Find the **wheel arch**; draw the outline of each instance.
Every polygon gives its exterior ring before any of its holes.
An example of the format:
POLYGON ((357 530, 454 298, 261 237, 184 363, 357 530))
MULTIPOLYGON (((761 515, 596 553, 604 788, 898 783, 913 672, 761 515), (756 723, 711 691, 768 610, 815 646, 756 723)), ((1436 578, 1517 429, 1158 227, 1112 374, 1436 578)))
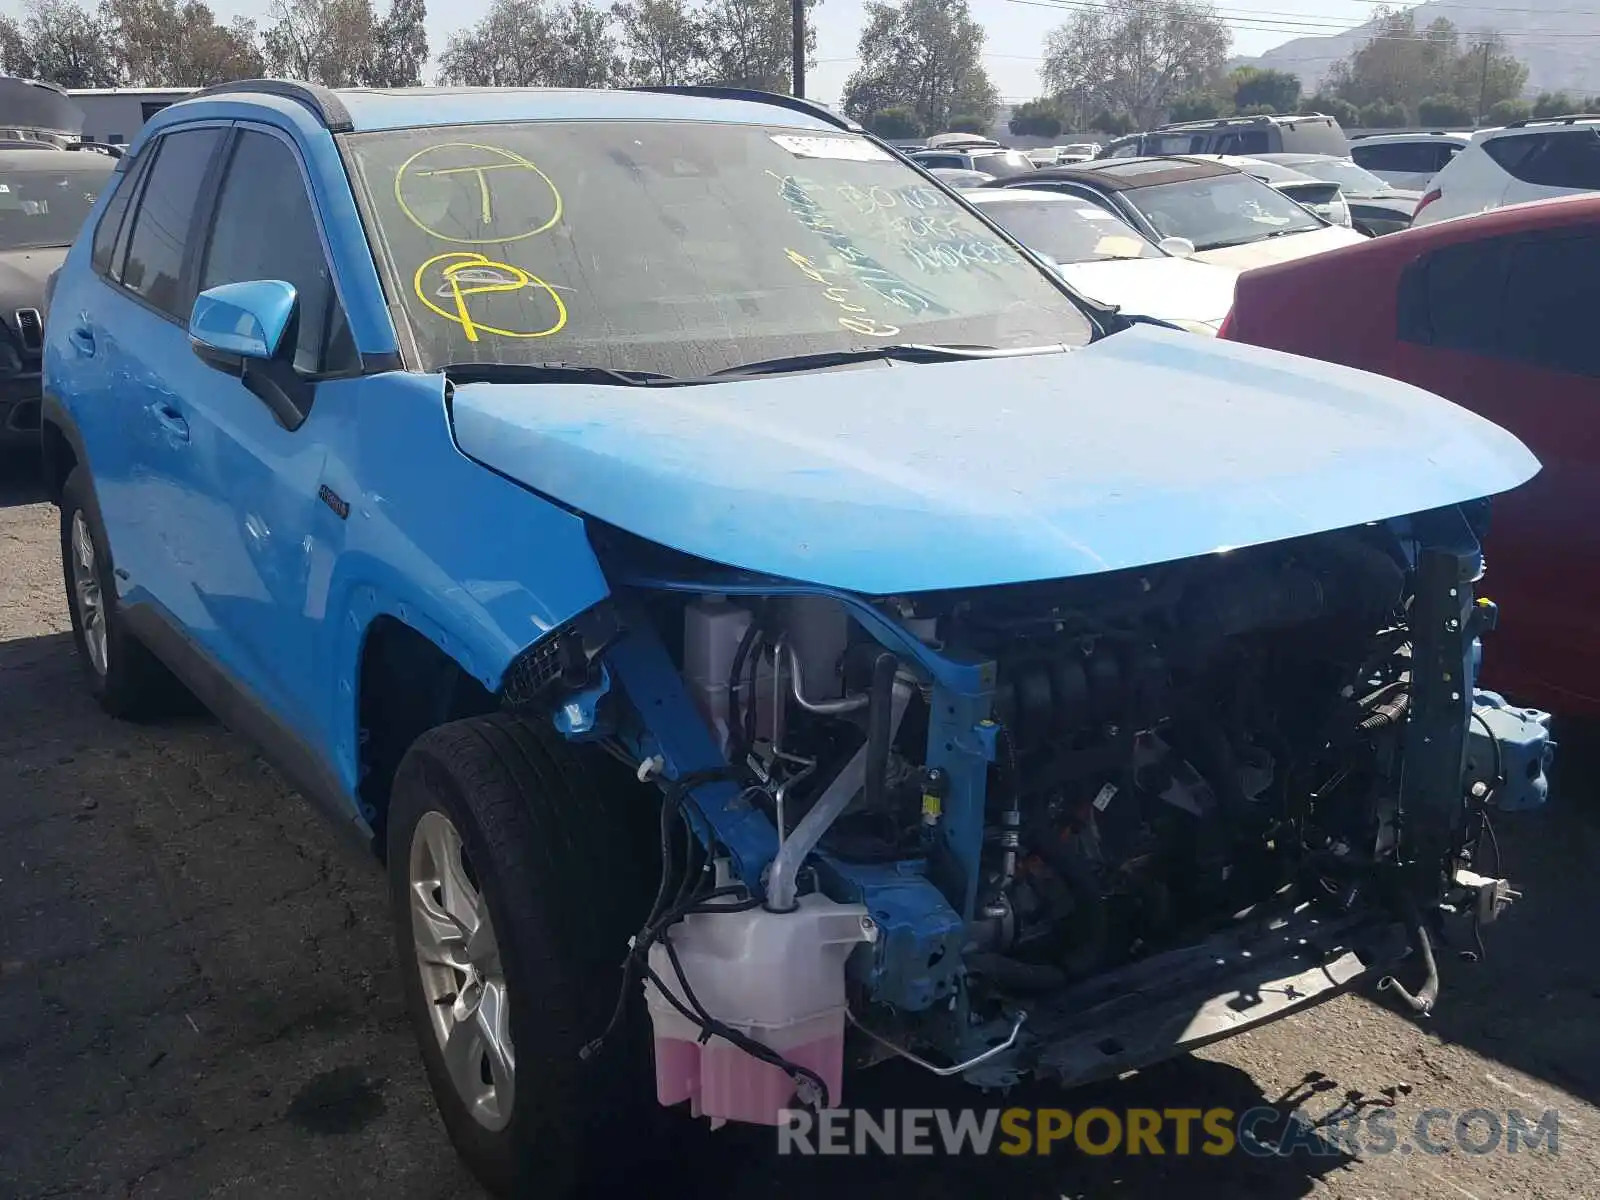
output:
POLYGON ((41 399, 41 435, 42 475, 50 502, 59 506, 66 480, 77 466, 88 462, 81 434, 71 416, 59 399, 47 393, 41 399))

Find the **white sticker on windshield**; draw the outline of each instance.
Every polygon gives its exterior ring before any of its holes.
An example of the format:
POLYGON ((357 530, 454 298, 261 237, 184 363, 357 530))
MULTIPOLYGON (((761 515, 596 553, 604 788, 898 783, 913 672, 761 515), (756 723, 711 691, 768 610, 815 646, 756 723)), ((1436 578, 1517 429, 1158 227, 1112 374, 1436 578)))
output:
POLYGON ((771 135, 771 140, 797 157, 857 161, 892 161, 892 156, 863 138, 790 135, 771 135))
POLYGON ((10 191, 9 186, 4 184, 0 184, 0 193, 9 193, 10 191))

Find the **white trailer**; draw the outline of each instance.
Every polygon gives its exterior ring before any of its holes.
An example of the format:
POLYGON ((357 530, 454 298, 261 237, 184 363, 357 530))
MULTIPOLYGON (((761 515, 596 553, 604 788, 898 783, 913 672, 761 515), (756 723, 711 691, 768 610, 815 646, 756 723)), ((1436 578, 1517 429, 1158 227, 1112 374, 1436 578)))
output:
POLYGON ((123 146, 131 141, 146 120, 166 106, 193 93, 196 88, 151 89, 147 88, 96 88, 92 89, 70 89, 67 94, 83 113, 82 135, 85 140, 123 146))

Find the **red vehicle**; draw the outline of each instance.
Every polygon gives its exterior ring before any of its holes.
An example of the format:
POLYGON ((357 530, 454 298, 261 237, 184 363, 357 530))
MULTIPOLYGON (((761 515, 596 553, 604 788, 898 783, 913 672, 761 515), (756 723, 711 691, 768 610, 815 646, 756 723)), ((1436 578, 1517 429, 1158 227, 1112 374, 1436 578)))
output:
POLYGON ((1248 272, 1238 279, 1234 308, 1220 336, 1381 373, 1443 396, 1514 432, 1542 462, 1543 470, 1522 488, 1496 499, 1486 554, 1504 616, 1483 684, 1556 711, 1600 714, 1600 195, 1586 195, 1508 207, 1373 239, 1359 245, 1248 272))

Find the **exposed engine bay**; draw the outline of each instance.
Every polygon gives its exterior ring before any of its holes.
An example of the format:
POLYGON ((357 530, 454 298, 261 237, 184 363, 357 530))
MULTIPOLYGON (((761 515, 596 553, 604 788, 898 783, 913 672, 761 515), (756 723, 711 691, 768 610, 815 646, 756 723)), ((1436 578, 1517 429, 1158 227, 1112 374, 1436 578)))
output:
MULTIPOLYGON (((832 923, 813 961, 850 963, 835 1003, 875 1057, 931 1052, 946 1072, 1000 1084, 1051 1065, 1069 1081, 1093 1073, 1045 1044, 1124 994, 1146 993, 1140 971, 1182 980, 1186 953, 1222 965, 1267 925, 1365 923, 1419 952, 1422 987, 1395 991, 1425 1013, 1438 986, 1432 953, 1442 911, 1490 920, 1513 894, 1504 880, 1480 873, 1480 843, 1503 772, 1468 779, 1466 748, 1484 722, 1473 709, 1478 636, 1494 626, 1494 605, 1471 596, 1481 565, 1470 529, 1460 548, 1439 535, 1468 525, 1454 510, 1425 530, 1399 521, 1081 579, 869 600, 797 588, 649 586, 640 603, 720 759, 725 801, 695 800, 699 846, 680 880, 686 920, 649 950, 658 1038, 705 1041, 698 991, 722 997, 716 1023, 776 1051, 765 1058, 837 1102, 836 1036, 824 1020, 833 984, 816 991, 801 935, 784 966, 751 967, 749 945, 790 936, 776 918, 832 923), (756 821, 773 836, 770 854, 748 837, 756 821), (725 914, 694 896, 736 896, 725 914), (862 932, 839 934, 840 914, 862 932), (787 977, 776 993, 754 985, 787 977), (705 892, 695 871, 722 885, 705 892)), ((663 1103, 691 1097, 715 1119, 770 1120, 771 1103, 707 1105, 696 1083, 661 1078, 663 1103)), ((1350 935, 1328 951, 1347 955, 1346 977, 1394 965, 1350 935)), ((1515 730, 1538 768, 1549 763, 1548 732, 1531 716, 1515 730)), ((1107 1069, 1148 1060, 1103 1037, 1107 1069)), ((1243 995, 1262 981, 1254 977, 1202 987, 1243 995)))

